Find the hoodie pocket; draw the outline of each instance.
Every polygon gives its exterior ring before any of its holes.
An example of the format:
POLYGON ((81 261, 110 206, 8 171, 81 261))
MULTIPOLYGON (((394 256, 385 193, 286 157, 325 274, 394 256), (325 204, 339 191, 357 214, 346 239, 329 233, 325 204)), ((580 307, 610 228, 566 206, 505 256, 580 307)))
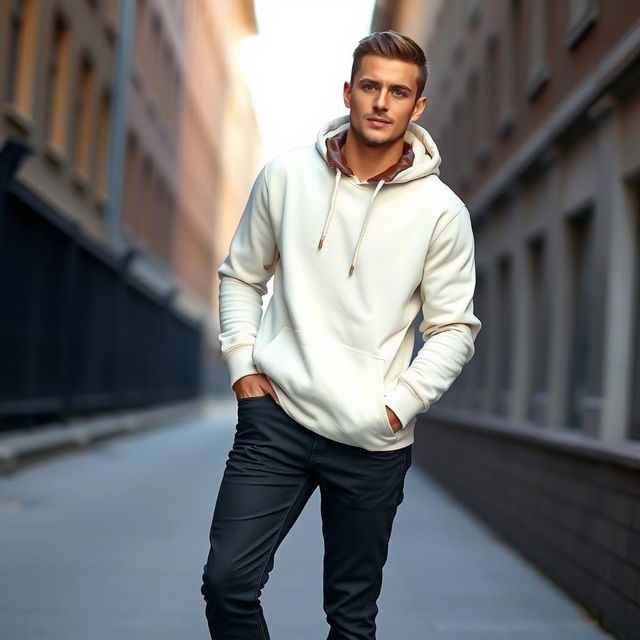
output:
POLYGON ((283 405, 298 422, 330 437, 359 446, 380 444, 380 437, 387 442, 397 438, 390 425, 384 405, 384 359, 368 352, 339 343, 329 337, 321 337, 314 333, 295 330, 285 325, 263 349, 253 355, 258 369, 281 388, 285 396, 282 400, 283 405))

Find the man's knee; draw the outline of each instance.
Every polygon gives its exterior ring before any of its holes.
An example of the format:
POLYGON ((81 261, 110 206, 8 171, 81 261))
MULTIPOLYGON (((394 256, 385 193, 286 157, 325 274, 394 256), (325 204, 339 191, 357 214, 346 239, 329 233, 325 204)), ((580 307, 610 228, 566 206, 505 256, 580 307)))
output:
POLYGON ((253 577, 245 574, 232 564, 213 556, 208 561, 203 570, 201 592, 207 602, 214 602, 220 607, 226 608, 253 603, 257 598, 257 586, 253 577))

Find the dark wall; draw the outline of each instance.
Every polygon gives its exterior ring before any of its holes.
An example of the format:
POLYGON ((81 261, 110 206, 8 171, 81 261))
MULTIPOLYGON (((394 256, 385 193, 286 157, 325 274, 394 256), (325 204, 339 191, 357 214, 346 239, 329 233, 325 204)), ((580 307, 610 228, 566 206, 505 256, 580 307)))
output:
POLYGON ((174 310, 170 300, 157 297, 126 271, 132 254, 116 257, 90 242, 76 225, 61 217, 29 189, 10 179, 0 191, 0 299, 3 305, 0 320, 0 429, 23 427, 50 421, 64 421, 71 416, 183 400, 200 394, 202 328, 174 310))
POLYGON ((451 493, 493 527, 507 542, 526 556, 617 637, 626 640, 640 639, 640 450, 627 443, 622 447, 583 439, 572 435, 466 411, 433 408, 420 419, 416 428, 415 459, 451 493))

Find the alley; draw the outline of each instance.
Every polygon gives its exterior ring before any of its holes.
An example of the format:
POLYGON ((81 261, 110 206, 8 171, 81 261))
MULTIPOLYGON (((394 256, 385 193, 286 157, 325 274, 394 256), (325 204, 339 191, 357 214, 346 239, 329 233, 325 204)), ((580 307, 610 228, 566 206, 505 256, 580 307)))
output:
MULTIPOLYGON (((204 606, 199 590, 202 566, 206 557, 210 519, 227 452, 232 443, 236 413, 234 401, 211 404, 203 417, 137 434, 111 439, 80 452, 56 456, 0 478, 0 638, 6 640, 207 639, 204 606)), ((588 640, 611 637, 581 613, 581 609, 437 485, 414 463, 407 476, 405 498, 394 524, 378 618, 378 640, 588 640)), ((262 598, 272 640, 324 639, 328 631, 321 602, 322 539, 320 534, 319 495, 317 491, 282 545, 262 598)))

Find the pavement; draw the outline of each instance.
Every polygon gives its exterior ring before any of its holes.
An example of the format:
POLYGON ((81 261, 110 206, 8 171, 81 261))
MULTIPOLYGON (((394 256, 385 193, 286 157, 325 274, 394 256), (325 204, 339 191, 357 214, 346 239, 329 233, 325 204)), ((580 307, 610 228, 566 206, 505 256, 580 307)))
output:
MULTIPOLYGON (((110 424, 106 419, 75 423, 73 439, 66 441, 54 425, 42 434, 11 434, 0 442, 9 473, 0 477, 0 634, 3 640, 147 639, 204 640, 208 637, 199 587, 202 567, 206 558, 211 515, 238 416, 233 398, 127 415, 110 424), (38 447, 55 455, 37 456, 38 447)), ((414 462, 405 481, 405 498, 396 514, 379 606, 377 640, 591 640, 610 638, 579 606, 414 462)), ((322 608, 322 545, 319 492, 315 492, 276 554, 275 564, 261 598, 272 640, 325 639, 329 631, 322 608)))

